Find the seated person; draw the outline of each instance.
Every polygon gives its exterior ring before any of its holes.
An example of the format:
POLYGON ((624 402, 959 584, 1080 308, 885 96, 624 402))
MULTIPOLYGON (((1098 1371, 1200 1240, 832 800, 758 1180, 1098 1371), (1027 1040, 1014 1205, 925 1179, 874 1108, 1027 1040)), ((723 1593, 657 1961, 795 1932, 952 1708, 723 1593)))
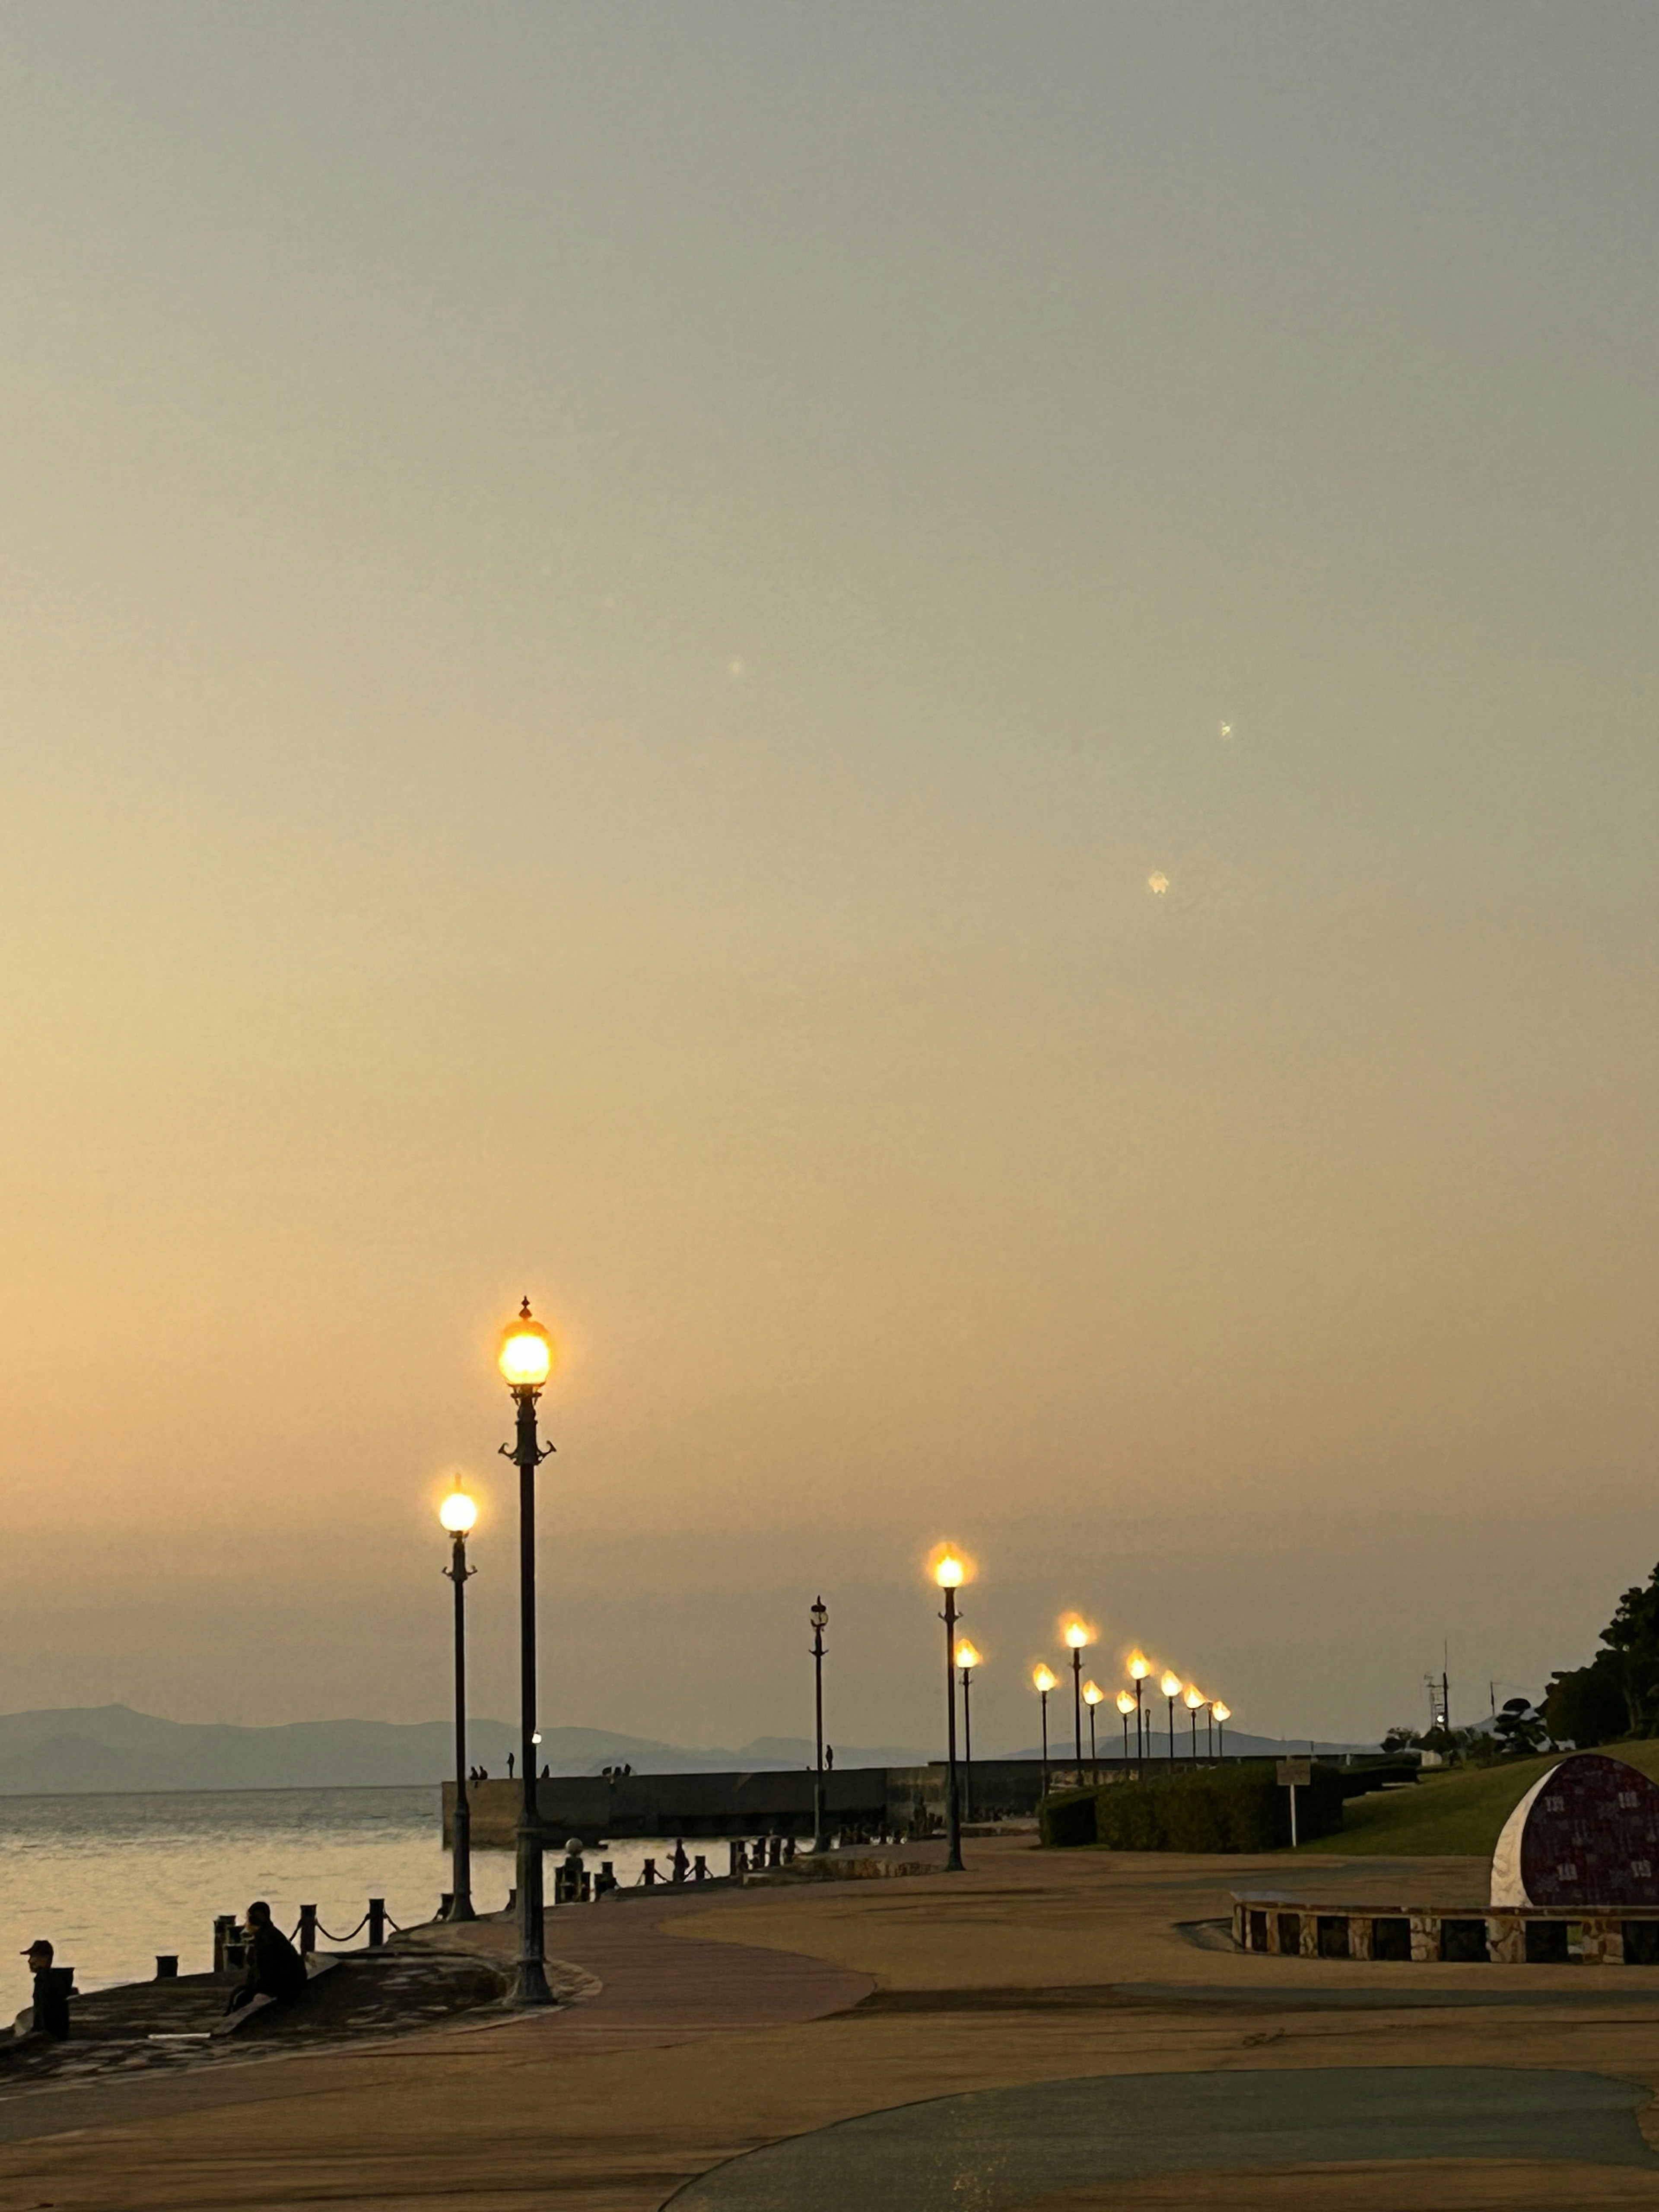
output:
POLYGON ((261 1994, 278 2002, 290 1999, 305 1988, 307 1978, 304 1961, 292 1944, 273 1923, 269 1904, 257 1900, 247 1908, 246 1919, 249 1938, 246 1969, 243 1982, 233 1994, 227 2009, 234 2012, 261 1994))
POLYGON ((54 1969, 54 1947, 49 1940, 35 1939, 25 1954, 33 1978, 32 2035, 64 2040, 70 2034, 68 1972, 60 1973, 54 1969))

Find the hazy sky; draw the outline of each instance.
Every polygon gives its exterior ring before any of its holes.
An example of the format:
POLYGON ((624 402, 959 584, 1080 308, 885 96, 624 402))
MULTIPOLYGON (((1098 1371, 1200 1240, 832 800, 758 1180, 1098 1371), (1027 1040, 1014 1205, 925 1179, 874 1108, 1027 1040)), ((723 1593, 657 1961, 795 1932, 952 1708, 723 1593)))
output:
POLYGON ((526 1290, 565 1339, 543 1486, 546 1717, 723 1743, 811 1725, 805 1605, 832 1603, 831 1735, 846 1743, 925 1740, 941 1700, 923 1551, 952 1534, 979 1559, 980 1742, 1030 1740, 1026 1669, 1071 1605, 1153 1650, 1265 1730, 1361 1734, 1415 1716, 1444 1637, 1463 1709, 1585 1656, 1619 1589, 1659 1559, 1654 1343, 1659 14, 1639 5, 697 0, 695 5, 13 0, 1 18, 0 912, 6 990, 0 1459, 13 1563, 2 1705, 124 1700, 185 1719, 441 1715, 449 1662, 434 1497, 449 1467, 478 1477, 477 1710, 512 1714, 513 1550, 495 1333, 526 1290))

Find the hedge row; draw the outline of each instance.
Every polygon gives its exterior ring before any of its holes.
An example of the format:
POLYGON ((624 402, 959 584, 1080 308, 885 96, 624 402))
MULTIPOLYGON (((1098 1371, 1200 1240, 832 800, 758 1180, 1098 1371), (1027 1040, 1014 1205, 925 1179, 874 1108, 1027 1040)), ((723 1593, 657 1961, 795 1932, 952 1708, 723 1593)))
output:
MULTIPOLYGON (((1251 1852, 1283 1849, 1291 1844, 1289 1792, 1279 1784, 1272 1767, 1206 1770, 1174 1778, 1117 1784, 1052 1796, 1041 1808, 1042 1839, 1045 1845, 1072 1847, 1097 1844, 1115 1850, 1221 1853, 1251 1852)), ((1343 1825, 1343 1786, 1337 1771, 1316 1768, 1311 1784, 1297 1790, 1297 1834, 1302 1841, 1339 1832, 1343 1825)))

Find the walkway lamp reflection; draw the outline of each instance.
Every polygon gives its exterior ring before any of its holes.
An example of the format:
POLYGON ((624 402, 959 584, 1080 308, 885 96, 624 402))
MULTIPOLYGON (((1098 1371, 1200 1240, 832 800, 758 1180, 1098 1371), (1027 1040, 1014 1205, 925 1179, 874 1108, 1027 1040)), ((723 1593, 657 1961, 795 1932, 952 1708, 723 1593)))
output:
POLYGON ((957 1642, 955 1657, 961 1681, 963 1729, 963 1819, 972 1820, 972 1765, 970 1695, 972 1670, 981 1663, 981 1656, 971 1642, 964 1638, 957 1642))
POLYGON ((1074 1753, 1078 1769, 1082 1767, 1082 1747, 1081 1718, 1082 1714, 1081 1668, 1082 1650, 1093 1640, 1091 1632, 1082 1621, 1074 1618, 1066 1625, 1063 1638, 1070 1650, 1073 1684, 1074 1727, 1074 1753))
POLYGON ((1151 1663, 1141 1651, 1136 1649, 1128 1660, 1128 1672, 1133 1681, 1136 1713, 1137 1759, 1145 1759, 1149 1748, 1145 1736, 1142 1698, 1144 1681, 1151 1671, 1151 1663))
POLYGON ((1098 1783, 1098 1764, 1096 1729, 1096 1708, 1106 1695, 1091 1679, 1083 1686, 1082 1698, 1088 1709, 1090 1726, 1090 1760, 1092 1780, 1098 1783))
POLYGON ((539 1443, 536 1403, 554 1364, 549 1333, 532 1316, 526 1297, 517 1316, 504 1331, 497 1364, 515 1401, 515 1441, 500 1449, 519 1468, 521 1803, 515 1838, 518 1958, 512 2003, 524 2008, 553 2003, 545 1972, 542 1843, 537 1798, 537 1712, 535 1480, 537 1469, 554 1447, 539 1443))
POLYGON ((477 1506, 456 1479, 456 1486, 438 1507, 441 1525, 452 1539, 452 1565, 442 1571, 454 1584, 453 1606, 456 1789, 452 1832, 453 1893, 447 1917, 452 1920, 470 1921, 476 1917, 471 1896, 470 1810, 466 1750, 465 1613, 465 1583, 474 1571, 466 1565, 466 1537, 476 1523, 477 1506))
POLYGON ((1044 1662, 1038 1662, 1032 1671, 1032 1681, 1040 1696, 1042 1716, 1042 1796, 1045 1801, 1048 1793, 1049 1759, 1047 1705, 1048 1693, 1056 1686, 1057 1678, 1044 1662))
POLYGON ((1181 1680, 1171 1671, 1166 1670, 1160 1680, 1160 1688, 1166 1699, 1168 1712, 1168 1758, 1172 1763, 1175 1757, 1174 1747, 1173 1718, 1176 1701, 1182 1692, 1182 1686, 1181 1680))
POLYGON ((1121 1718, 1123 1735, 1123 1756, 1126 1768, 1129 1759, 1128 1740, 1129 1717, 1137 1711, 1136 1699, 1127 1690, 1120 1692, 1115 1702, 1121 1718))
POLYGON ((1224 1729, 1226 1722, 1231 1717, 1231 1710, 1223 1701, 1212 1701, 1212 1711, 1218 1730, 1218 1750, 1220 1758, 1224 1763, 1224 1729))
POLYGON ((945 1609, 939 1617, 945 1624, 947 1706, 947 1774, 946 1790, 947 1871, 963 1871, 961 1851, 961 1812, 957 1754, 955 1660, 957 1613, 956 1593, 966 1578, 966 1564, 948 1546, 933 1566, 933 1578, 945 1597, 945 1609))
POLYGON ((1191 1759, 1194 1764, 1197 1757, 1196 1741, 1196 1725, 1198 1711, 1205 1706, 1206 1701, 1196 1685, 1188 1683, 1185 1691, 1183 1700, 1189 1712, 1191 1732, 1191 1759))

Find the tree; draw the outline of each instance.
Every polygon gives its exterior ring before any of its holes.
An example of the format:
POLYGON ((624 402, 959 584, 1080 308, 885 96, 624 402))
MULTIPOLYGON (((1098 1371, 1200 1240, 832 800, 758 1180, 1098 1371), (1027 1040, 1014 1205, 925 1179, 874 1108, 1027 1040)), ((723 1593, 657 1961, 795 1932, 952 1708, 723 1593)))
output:
POLYGON ((1632 1735, 1651 1735, 1659 1709, 1659 1565, 1656 1566, 1646 1586, 1634 1585, 1622 1595, 1612 1621, 1602 1632, 1601 1640, 1620 1661, 1620 1680, 1626 1711, 1628 1732, 1632 1735))
POLYGON ((1586 1667, 1557 1673, 1547 1686, 1541 1707, 1546 1726, 1554 1741, 1571 1743, 1582 1749, 1617 1740, 1630 1732, 1620 1655, 1604 1649, 1586 1667))
POLYGON ((1523 1696, 1507 1700, 1496 1716, 1494 1729, 1499 1756, 1513 1757, 1531 1755, 1545 1748, 1549 1738, 1545 1721, 1523 1696))

